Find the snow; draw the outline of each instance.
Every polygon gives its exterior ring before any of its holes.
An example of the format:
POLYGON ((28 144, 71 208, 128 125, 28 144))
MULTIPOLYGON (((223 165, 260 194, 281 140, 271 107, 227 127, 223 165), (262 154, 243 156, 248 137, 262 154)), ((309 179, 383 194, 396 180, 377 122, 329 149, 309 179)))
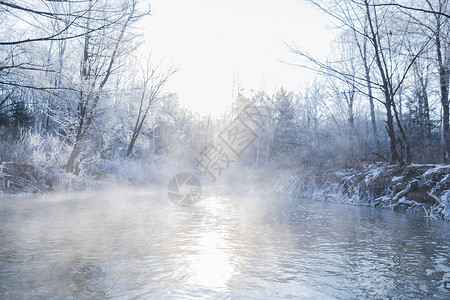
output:
POLYGON ((375 168, 368 173, 365 178, 365 183, 367 184, 373 180, 379 177, 385 170, 384 168, 375 168))
POLYGON ((426 171, 422 176, 426 178, 430 177, 432 175, 436 174, 449 173, 450 171, 450 166, 448 165, 439 165, 426 171))
POLYGON ((397 182, 403 180, 404 176, 394 176, 391 181, 393 182, 397 182))
POLYGON ((450 190, 446 190, 441 197, 443 208, 443 213, 445 218, 450 220, 450 190))
POLYGON ((356 169, 344 169, 319 177, 318 181, 306 180, 308 172, 304 170, 297 172, 287 170, 277 171, 274 182, 274 188, 280 192, 300 195, 314 199, 327 200, 335 202, 390 208, 412 209, 423 208, 427 217, 450 219, 450 178, 450 165, 442 165, 418 164, 407 166, 402 169, 397 166, 392 167, 385 165, 368 164, 356 169), (412 175, 392 175, 399 172, 412 175), (432 197, 437 201, 432 201, 432 197))

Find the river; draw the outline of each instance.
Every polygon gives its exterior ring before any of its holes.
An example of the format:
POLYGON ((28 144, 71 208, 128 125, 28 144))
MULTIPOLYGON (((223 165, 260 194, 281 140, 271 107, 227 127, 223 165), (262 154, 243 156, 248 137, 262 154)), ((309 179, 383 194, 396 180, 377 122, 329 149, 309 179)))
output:
POLYGON ((428 219, 418 214, 355 206, 246 191, 242 192, 207 191, 201 201, 190 207, 179 207, 171 203, 165 193, 141 189, 0 198, 0 299, 102 299, 107 298, 136 299, 374 299, 450 298, 450 222, 428 219))

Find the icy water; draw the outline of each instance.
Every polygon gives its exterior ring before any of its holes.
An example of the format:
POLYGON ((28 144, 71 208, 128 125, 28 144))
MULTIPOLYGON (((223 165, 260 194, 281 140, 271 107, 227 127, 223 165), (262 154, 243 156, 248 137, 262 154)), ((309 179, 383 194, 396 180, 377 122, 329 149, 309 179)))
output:
POLYGON ((30 197, 0 198, 0 299, 7 299, 197 299, 201 298, 214 299, 386 299, 450 299, 450 223, 437 220, 426 220, 421 215, 301 199, 285 198, 248 193, 243 196, 211 192, 199 203, 190 207, 177 207, 170 202, 165 193, 152 193, 141 190, 30 197))

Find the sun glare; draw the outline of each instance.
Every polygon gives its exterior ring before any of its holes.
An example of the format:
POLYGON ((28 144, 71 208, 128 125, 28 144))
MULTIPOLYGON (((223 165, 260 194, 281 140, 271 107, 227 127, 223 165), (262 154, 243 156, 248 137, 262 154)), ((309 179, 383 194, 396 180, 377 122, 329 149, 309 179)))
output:
POLYGON ((282 86, 294 90, 299 88, 311 76, 307 73, 284 64, 279 60, 292 60, 292 55, 286 48, 283 42, 295 42, 316 53, 322 53, 326 49, 331 37, 320 14, 309 9, 300 1, 289 0, 275 5, 275 1, 200 1, 154 0, 152 4, 153 15, 145 30, 145 36, 148 41, 152 41, 145 49, 165 58, 167 62, 177 65, 180 69, 168 85, 168 89, 177 92, 183 105, 203 114, 211 114, 217 116, 223 113, 232 100, 233 82, 240 85, 245 94, 254 90, 265 89, 273 92, 282 86), (320 42, 316 36, 321 36, 320 42))

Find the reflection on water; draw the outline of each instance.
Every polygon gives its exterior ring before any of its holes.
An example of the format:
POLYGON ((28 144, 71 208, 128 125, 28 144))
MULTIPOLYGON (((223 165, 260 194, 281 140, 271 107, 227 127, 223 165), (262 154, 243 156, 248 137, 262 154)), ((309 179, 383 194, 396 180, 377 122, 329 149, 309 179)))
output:
POLYGON ((213 298, 218 299, 241 298, 273 299, 277 298, 330 299, 337 298, 427 298, 448 299, 450 295, 450 223, 434 220, 427 220, 418 215, 322 202, 248 194, 244 196, 228 195, 210 195, 197 204, 187 208, 173 205, 164 194, 141 191, 108 193, 83 193, 69 196, 61 195, 0 199, 0 299, 61 298, 121 298, 126 299, 149 298, 213 298))

